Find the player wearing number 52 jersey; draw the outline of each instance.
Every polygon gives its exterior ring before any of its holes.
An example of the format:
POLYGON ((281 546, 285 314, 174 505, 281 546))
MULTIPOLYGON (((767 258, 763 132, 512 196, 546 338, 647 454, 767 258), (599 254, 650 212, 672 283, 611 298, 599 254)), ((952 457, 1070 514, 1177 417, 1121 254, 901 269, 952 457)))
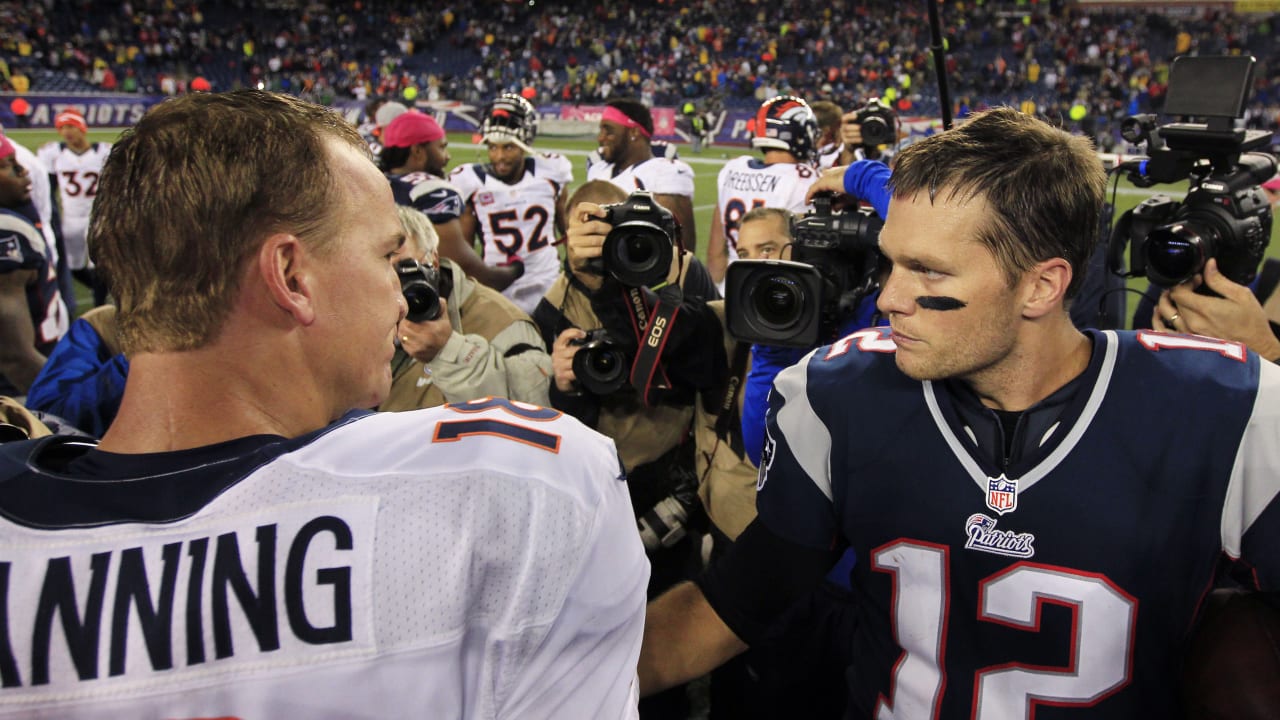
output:
POLYGON ((482 127, 490 162, 465 165, 455 169, 449 178, 467 205, 461 219, 465 238, 478 237, 482 240, 484 261, 491 265, 503 265, 519 259, 523 264, 525 273, 503 290, 504 294, 526 313, 531 313, 560 273, 559 255, 554 244, 564 228, 564 190, 572 181, 572 163, 561 155, 536 153, 530 145, 536 135, 537 115, 531 104, 519 95, 505 94, 487 109, 482 127))
POLYGON ((82 270, 90 265, 86 242, 90 213, 98 191, 98 180, 112 144, 104 142, 89 142, 86 135, 88 128, 83 116, 72 108, 58 114, 55 119, 55 125, 64 142, 46 144, 38 151, 38 156, 57 180, 60 200, 61 224, 67 255, 67 267, 73 270, 82 270))

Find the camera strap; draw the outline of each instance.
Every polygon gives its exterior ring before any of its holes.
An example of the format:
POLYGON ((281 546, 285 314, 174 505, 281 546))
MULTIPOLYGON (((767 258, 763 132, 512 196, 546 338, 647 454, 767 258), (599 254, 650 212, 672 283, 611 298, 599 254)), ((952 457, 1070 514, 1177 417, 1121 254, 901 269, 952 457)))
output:
POLYGON ((627 288, 628 308, 632 315, 633 327, 644 329, 637 333, 637 350, 630 374, 630 382, 640 393, 645 405, 650 408, 655 404, 654 391, 670 389, 671 385, 659 362, 681 304, 682 293, 678 284, 663 288, 658 294, 658 300, 651 308, 647 306, 642 290, 638 288, 627 288))
POLYGON ((735 342, 729 375, 717 413, 715 428, 718 443, 722 441, 727 442, 734 453, 740 457, 744 457, 744 440, 741 429, 741 417, 738 407, 737 399, 745 381, 747 364, 750 353, 750 345, 742 342, 735 342))

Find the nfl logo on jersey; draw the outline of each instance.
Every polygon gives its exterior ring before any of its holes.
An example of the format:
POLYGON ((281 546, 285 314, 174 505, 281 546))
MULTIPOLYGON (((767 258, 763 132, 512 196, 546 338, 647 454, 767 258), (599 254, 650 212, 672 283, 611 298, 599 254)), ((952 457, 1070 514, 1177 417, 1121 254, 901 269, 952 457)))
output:
POLYGON ((1017 480, 1009 479, 1003 474, 997 478, 988 478, 987 505, 991 510, 1001 515, 1015 510, 1017 505, 1017 480))

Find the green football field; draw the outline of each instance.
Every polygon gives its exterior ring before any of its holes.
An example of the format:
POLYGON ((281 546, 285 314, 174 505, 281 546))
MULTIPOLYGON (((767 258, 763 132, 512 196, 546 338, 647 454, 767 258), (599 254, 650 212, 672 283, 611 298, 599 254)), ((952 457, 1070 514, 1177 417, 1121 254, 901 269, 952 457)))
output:
MULTIPOLYGON (((737 156, 751 153, 750 149, 742 146, 713 146, 705 148, 701 154, 693 155, 688 146, 681 146, 681 158, 690 164, 695 172, 695 215, 698 231, 697 255, 705 261, 707 240, 715 207, 717 172, 726 161, 737 156)), ((535 147, 540 150, 565 154, 573 160, 577 180, 569 191, 585 180, 587 154, 597 146, 594 138, 567 138, 542 135, 538 138, 535 147)), ((1186 183, 1159 186, 1149 189, 1136 188, 1121 178, 1116 197, 1116 217, 1142 200, 1159 192, 1179 199, 1187 191, 1186 183)), ((467 163, 488 161, 484 147, 472 144, 472 136, 464 133, 450 133, 451 167, 467 163)), ((53 130, 28 130, 10 129, 5 131, 9 136, 33 150, 45 143, 60 140, 53 130)), ((95 129, 90 132, 90 140, 112 141, 120 133, 119 129, 95 129)), ((1269 256, 1280 257, 1280 243, 1276 242, 1276 229, 1273 224, 1272 241, 1267 252, 1269 256)), ((1138 279, 1130 282, 1131 287, 1139 289, 1146 286, 1146 280, 1138 279)), ((87 299, 78 293, 81 308, 88 307, 87 299)), ((1112 185, 1108 182, 1108 200, 1112 185)))

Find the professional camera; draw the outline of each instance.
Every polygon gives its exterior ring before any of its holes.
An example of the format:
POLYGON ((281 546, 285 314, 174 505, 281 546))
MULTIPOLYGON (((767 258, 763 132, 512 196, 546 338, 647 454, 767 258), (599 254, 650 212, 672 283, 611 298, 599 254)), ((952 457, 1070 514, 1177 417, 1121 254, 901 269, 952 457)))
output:
MULTIPOLYGON (((1173 61, 1164 109, 1168 115, 1194 116, 1207 119, 1206 125, 1187 122, 1157 125, 1152 115, 1130 116, 1121 127, 1125 139, 1134 144, 1145 143, 1150 157, 1126 161, 1118 166, 1137 187, 1190 180, 1190 189, 1182 203, 1162 194, 1151 197, 1120 217, 1109 240, 1109 264, 1113 272, 1128 277, 1146 276, 1156 285, 1170 287, 1186 281, 1202 271, 1207 260, 1216 257, 1220 271, 1235 283, 1251 283, 1271 237, 1272 211, 1260 184, 1274 176, 1277 164, 1271 155, 1252 151, 1267 146, 1271 136, 1269 132, 1235 130, 1232 119, 1242 117, 1255 61, 1252 57, 1182 57, 1173 61), (1128 268, 1125 272, 1124 245, 1131 244, 1128 268)), ((1210 289, 1202 285, 1197 291, 1208 294, 1210 289)))
POLYGON ((814 347, 834 333, 843 319, 852 315, 861 299, 876 288, 879 264, 878 239, 883 221, 869 209, 840 213, 833 212, 830 197, 816 197, 812 212, 792 222, 791 261, 771 260, 737 260, 729 265, 726 277, 726 313, 729 332, 740 341, 773 345, 814 347))
POLYGON ((877 98, 873 98, 862 107, 855 110, 855 116, 852 121, 860 125, 863 147, 877 147, 883 145, 894 145, 897 141, 897 121, 896 116, 892 109, 877 98))
POLYGON ((416 323, 434 321, 440 316, 441 280, 441 273, 433 266, 425 266, 411 258, 404 258, 396 262, 396 271, 400 281, 402 292, 408 306, 406 320, 416 323))
POLYGON ((587 332, 586 337, 570 341, 573 345, 582 346, 572 358, 572 367, 578 383, 587 391, 598 396, 607 396, 619 390, 628 383, 632 362, 631 355, 615 342, 604 328, 599 328, 587 332))
POLYGON ((603 206, 608 213, 604 220, 614 226, 607 236, 602 249, 603 269, 624 285, 630 287, 652 287, 662 284, 668 275, 674 254, 676 222, 672 213, 655 201, 651 193, 644 191, 635 191, 624 202, 603 206))

